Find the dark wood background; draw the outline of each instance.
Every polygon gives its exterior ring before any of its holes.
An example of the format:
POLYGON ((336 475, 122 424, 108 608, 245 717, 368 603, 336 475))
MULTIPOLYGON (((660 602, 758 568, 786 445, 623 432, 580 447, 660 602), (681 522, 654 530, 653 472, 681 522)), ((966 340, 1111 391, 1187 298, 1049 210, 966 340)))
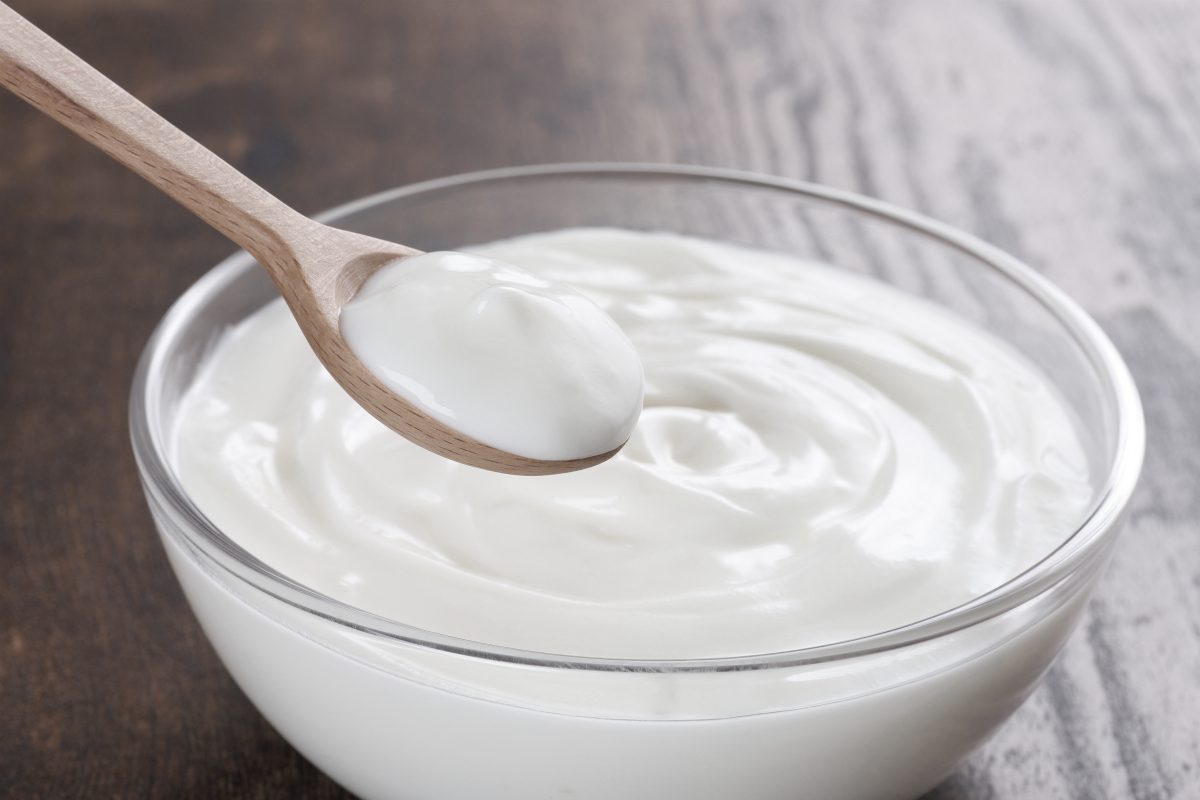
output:
MULTIPOLYGON (((913 207, 979 234, 1043 270, 1093 312, 1126 354, 1143 392, 1150 428, 1146 470, 1125 538, 1083 624, 1039 691, 1000 734, 930 798, 1200 798, 1200 249, 1200 4, 1193 0, 967 1, 627 0, 11 0, 14 7, 288 202, 306 213, 405 182, 485 167, 564 160, 660 160, 740 167, 814 180, 913 207)), ((128 385, 139 350, 168 304, 232 246, 150 188, 11 96, 0 96, 0 793, 11 797, 332 798, 344 795, 271 731, 226 676, 185 605, 160 549, 137 485, 125 420, 128 385)))

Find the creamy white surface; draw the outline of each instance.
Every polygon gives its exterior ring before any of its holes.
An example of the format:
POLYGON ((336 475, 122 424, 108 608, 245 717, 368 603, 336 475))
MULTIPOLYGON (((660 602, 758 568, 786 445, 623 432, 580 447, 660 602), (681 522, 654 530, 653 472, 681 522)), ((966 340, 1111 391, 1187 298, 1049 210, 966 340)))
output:
POLYGON ((542 460, 563 461, 604 454, 625 444, 642 407, 643 373, 636 349, 618 326, 594 303, 572 288, 528 273, 508 263, 463 252, 431 252, 388 263, 371 276, 341 312, 339 327, 352 351, 389 387, 436 419, 477 440, 510 453, 542 460))
POLYGON ((1084 455, 1069 416, 1043 377, 1010 347, 952 314, 875 282, 780 255, 669 235, 582 228, 530 236, 477 248, 549 280, 575 285, 611 315, 635 344, 645 369, 645 408, 627 446, 613 460, 579 473, 535 478, 499 475, 448 462, 394 435, 356 406, 320 368, 281 302, 273 303, 225 335, 181 409, 174 451, 183 484, 206 514, 233 539, 286 575, 346 602, 420 627, 491 643, 562 653, 619 657, 696 657, 782 650, 877 632, 945 610, 995 587, 1054 549, 1078 522, 1094 496, 1084 455))

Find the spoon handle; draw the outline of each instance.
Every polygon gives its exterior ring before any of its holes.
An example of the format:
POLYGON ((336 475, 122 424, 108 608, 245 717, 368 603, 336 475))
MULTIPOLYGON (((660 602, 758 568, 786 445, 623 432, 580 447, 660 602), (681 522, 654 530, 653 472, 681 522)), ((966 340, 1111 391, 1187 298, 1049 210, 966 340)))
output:
POLYGON ((304 241, 315 224, 290 208, 87 64, 83 60, 0 1, 0 84, 105 152, 156 186, 256 257, 262 265, 294 263, 294 246, 304 241))

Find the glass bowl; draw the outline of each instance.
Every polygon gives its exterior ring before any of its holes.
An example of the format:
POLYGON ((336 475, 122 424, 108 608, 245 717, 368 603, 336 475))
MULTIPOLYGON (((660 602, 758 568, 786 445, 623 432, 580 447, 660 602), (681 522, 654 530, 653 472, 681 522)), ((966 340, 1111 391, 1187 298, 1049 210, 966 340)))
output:
POLYGON ((1019 348, 1050 377, 1074 412, 1097 483, 1094 505, 1075 530, 1062 530, 1062 544, 1033 567, 986 595, 897 629, 793 651, 697 660, 625 660, 525 651, 458 639, 365 612, 320 594, 255 559, 209 521, 184 490, 173 468, 171 435, 180 398, 219 335, 276 295, 264 272, 243 252, 223 261, 188 290, 167 313, 142 354, 131 391, 131 439, 148 503, 175 572, 199 621, 229 671, 258 709, 304 755, 348 789, 366 798, 700 798, 865 800, 915 797, 943 779, 1027 697, 1072 630, 1115 539, 1141 466, 1145 432, 1136 388, 1114 347, 1087 314, 1034 271, 987 244, 939 223, 870 199, 805 183, 717 169, 619 164, 575 164, 504 169, 431 181, 368 197, 321 215, 324 222, 430 251, 540 231, 584 225, 672 231, 781 251, 866 274, 944 305, 1019 348))

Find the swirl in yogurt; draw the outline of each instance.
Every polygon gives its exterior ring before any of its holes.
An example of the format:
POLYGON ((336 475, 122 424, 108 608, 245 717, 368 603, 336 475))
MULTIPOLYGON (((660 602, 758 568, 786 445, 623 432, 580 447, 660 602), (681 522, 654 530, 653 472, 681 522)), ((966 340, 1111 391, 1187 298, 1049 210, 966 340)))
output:
POLYGON ((644 410, 624 449, 608 462, 582 472, 534 479, 489 473, 447 461, 395 436, 354 404, 319 366, 281 302, 271 303, 225 335, 184 400, 173 453, 184 487, 213 522, 250 552, 292 579, 355 606, 416 626, 481 642, 565 654, 623 658, 691 658, 770 652, 853 638, 917 621, 993 589, 1051 552, 1080 521, 1096 495, 1073 418, 1048 379, 1008 344, 946 310, 869 279, 789 256, 681 236, 608 229, 570 229, 482 245, 476 251, 581 291, 614 319, 637 348, 645 373, 644 410))

